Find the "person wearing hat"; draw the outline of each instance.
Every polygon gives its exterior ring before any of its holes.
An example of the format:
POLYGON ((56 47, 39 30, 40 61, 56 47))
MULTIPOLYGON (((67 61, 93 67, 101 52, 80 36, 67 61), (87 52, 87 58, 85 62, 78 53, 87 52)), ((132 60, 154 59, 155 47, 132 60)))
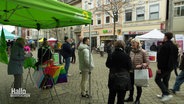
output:
POLYGON ((65 42, 63 43, 62 47, 61 51, 62 49, 62 55, 65 61, 65 66, 64 67, 68 76, 70 76, 70 74, 68 74, 68 72, 70 64, 70 58, 72 55, 72 49, 70 44, 70 40, 66 35, 64 38, 65 42))
MULTIPOLYGON (((130 74, 131 82, 132 89, 130 90, 130 94, 128 98, 123 101, 127 102, 131 102, 133 101, 134 87, 134 72, 135 68, 137 70, 142 70, 140 69, 148 67, 149 63, 149 60, 147 52, 143 49, 142 48, 141 44, 139 39, 135 38, 131 40, 131 48, 132 48, 130 52, 130 55, 132 63, 132 69, 134 70, 130 70, 130 74)), ((132 104, 140 104, 140 99, 142 92, 142 87, 138 86, 136 86, 137 92, 137 96, 135 102, 132 104)))

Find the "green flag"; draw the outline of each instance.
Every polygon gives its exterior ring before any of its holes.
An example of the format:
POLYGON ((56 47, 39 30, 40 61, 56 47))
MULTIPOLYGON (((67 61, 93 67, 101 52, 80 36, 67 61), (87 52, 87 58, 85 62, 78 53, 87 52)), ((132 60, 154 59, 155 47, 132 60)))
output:
POLYGON ((6 49, 7 49, 7 44, 6 43, 5 36, 3 28, 2 28, 0 42, 0 62, 7 64, 8 64, 8 57, 6 49))

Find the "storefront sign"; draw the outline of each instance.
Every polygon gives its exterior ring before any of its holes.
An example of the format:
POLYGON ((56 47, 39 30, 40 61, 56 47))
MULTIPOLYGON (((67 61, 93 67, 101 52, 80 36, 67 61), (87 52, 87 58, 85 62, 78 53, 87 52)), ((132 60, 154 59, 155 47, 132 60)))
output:
MULTIPOLYGON (((98 31, 91 31, 91 35, 98 35, 98 31)), ((84 36, 89 36, 89 32, 84 32, 84 36)))
POLYGON ((135 31, 129 31, 128 34, 130 35, 143 34, 147 33, 147 32, 135 31))
POLYGON ((106 33, 112 33, 112 30, 103 30, 104 35, 106 33))

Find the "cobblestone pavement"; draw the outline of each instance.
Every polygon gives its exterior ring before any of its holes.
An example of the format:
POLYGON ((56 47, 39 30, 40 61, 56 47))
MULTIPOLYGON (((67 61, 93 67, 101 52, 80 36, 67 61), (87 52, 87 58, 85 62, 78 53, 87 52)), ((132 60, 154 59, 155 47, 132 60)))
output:
MULTIPOLYGON (((41 90, 35 87, 34 86, 31 82, 30 78, 29 77, 26 86, 26 92, 31 94, 31 96, 27 98, 11 98, 10 95, 10 90, 13 80, 13 76, 11 75, 7 75, 7 65, 0 63, 0 71, 1 69, 0 78, 0 104, 53 104, 59 104, 59 101, 60 101, 61 104, 90 104, 88 103, 95 104, 107 104, 108 94, 107 79, 108 81, 108 68, 106 68, 105 63, 107 56, 102 57, 101 58, 99 54, 93 54, 94 57, 95 67, 92 73, 91 79, 92 83, 91 87, 92 91, 92 97, 91 99, 83 98, 80 97, 80 89, 79 85, 80 85, 81 76, 78 67, 78 58, 75 64, 71 64, 69 71, 72 75, 73 76, 68 77, 68 83, 58 84, 55 86, 59 99, 59 100, 58 100, 55 92, 53 87, 51 90, 41 90), (51 98, 50 93, 51 93, 53 97, 53 101, 51 98)), ((157 94, 161 94, 160 90, 157 86, 154 81, 154 77, 149 80, 149 87, 144 87, 141 99, 141 104, 163 104, 156 96, 157 94)), ((184 87, 182 84, 181 89, 181 91, 176 94, 170 101, 163 103, 166 104, 184 104, 184 87)), ((169 85, 171 89, 173 85, 176 77, 175 76, 173 71, 172 74, 169 85)), ((151 63, 150 66, 152 69, 155 76, 156 67, 156 63, 151 63)), ((24 82, 27 75, 28 71, 27 69, 24 69, 24 82)), ((135 100, 136 92, 136 88, 135 91, 134 98, 135 100)), ((34 52, 34 56, 36 56, 36 52, 34 52)), ((31 69, 31 73, 33 73, 33 69, 31 69)), ((127 104, 133 104, 131 103, 124 103, 127 104)), ((128 95, 128 91, 126 96, 127 97, 128 95)), ((24 83, 24 87, 25 89, 25 85, 24 83)))

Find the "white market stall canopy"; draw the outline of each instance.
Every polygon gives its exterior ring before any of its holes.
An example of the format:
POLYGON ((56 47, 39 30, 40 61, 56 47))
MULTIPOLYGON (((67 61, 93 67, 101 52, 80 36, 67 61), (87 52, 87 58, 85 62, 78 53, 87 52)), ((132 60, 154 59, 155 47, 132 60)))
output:
POLYGON ((138 36, 135 37, 138 38, 141 40, 151 40, 149 39, 162 40, 164 38, 164 34, 158 30, 156 29, 153 30, 145 34, 138 36))
POLYGON ((50 38, 46 41, 57 41, 57 39, 56 39, 52 37, 53 38, 50 38))

